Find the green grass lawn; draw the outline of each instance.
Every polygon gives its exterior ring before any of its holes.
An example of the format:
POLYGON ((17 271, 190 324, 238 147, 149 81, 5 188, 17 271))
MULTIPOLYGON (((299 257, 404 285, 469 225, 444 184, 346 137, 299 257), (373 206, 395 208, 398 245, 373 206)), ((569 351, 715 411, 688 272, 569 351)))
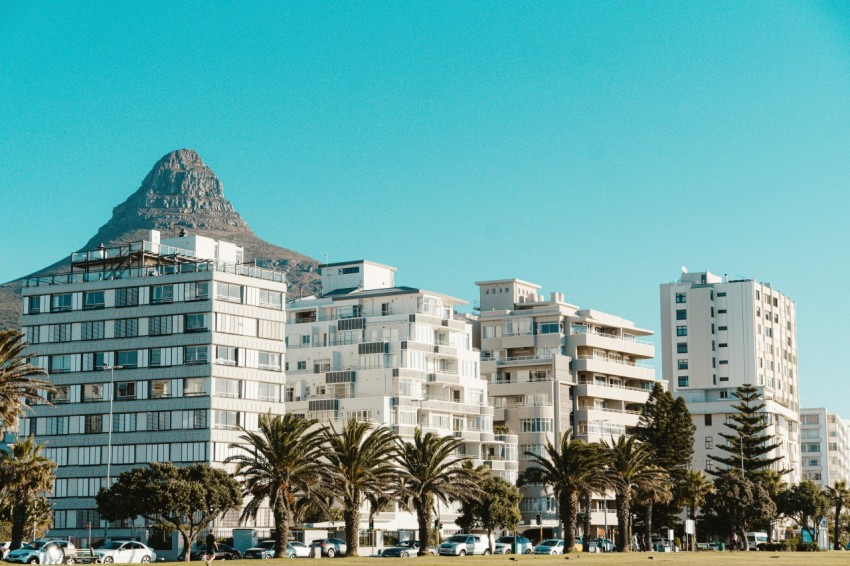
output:
MULTIPOLYGON (((623 566, 664 564, 668 566, 714 566, 740 566, 760 564, 783 566, 836 566, 850 564, 850 552, 838 551, 808 552, 711 552, 681 553, 575 554, 560 556, 537 556, 523 555, 515 557, 516 561, 509 560, 513 556, 505 556, 431 557, 406 558, 350 557, 346 558, 298 559, 294 563, 310 563, 339 566, 353 566, 405 564, 411 561, 422 566, 481 566, 490 565, 509 566, 520 564, 539 566, 564 564, 568 558, 570 563, 577 561, 586 566, 623 566)), ((213 565, 224 566, 259 566, 256 560, 216 561, 213 565)), ((274 563, 284 562, 290 566, 294 561, 281 559, 263 561, 262 566, 270 566, 274 563)), ((191 562, 195 566, 203 563, 191 562)))

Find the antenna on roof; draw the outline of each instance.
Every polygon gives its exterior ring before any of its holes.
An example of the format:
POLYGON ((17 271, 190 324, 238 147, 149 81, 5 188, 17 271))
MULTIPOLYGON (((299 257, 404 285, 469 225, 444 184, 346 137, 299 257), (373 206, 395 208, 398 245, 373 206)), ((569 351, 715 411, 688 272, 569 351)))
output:
POLYGON ((682 266, 681 269, 683 274, 687 274, 688 272, 688 270, 686 266, 682 266))

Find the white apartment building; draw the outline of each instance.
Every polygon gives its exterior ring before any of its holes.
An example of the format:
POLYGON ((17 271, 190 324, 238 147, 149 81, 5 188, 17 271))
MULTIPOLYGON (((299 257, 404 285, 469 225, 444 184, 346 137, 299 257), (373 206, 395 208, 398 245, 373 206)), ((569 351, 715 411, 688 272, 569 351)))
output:
MULTIPOLYGON (((640 413, 656 380, 654 370, 647 362, 654 357, 654 346, 641 338, 651 335, 650 331, 636 327, 632 322, 616 316, 566 303, 562 293, 552 293, 549 300, 538 294, 541 286, 518 279, 479 281, 481 372, 490 384, 490 403, 495 407, 494 422, 519 435, 519 469, 524 470, 530 461, 526 453, 543 454, 547 440, 556 443, 572 426, 574 437, 591 442, 618 437, 631 431, 637 426, 640 413)), ((554 494, 539 486, 525 487, 522 508, 524 527, 531 528, 539 512, 544 524, 557 529, 558 511, 554 494)), ((607 530, 617 524, 612 500, 599 499, 593 502, 592 525, 607 530)))
MULTIPOLYGON (((106 525, 97 514, 94 495, 122 472, 154 461, 181 464, 200 462, 221 465, 238 437, 237 424, 255 430, 260 413, 283 413, 285 333, 285 274, 244 265, 241 247, 196 236, 160 240, 159 232, 153 230, 146 241, 72 254, 71 273, 29 278, 23 288, 23 328, 35 366, 45 367, 58 391, 49 398, 53 405, 39 404, 20 423, 21 435, 35 435, 46 447, 45 454, 59 465, 52 497, 54 511, 53 537, 71 538, 84 547, 90 546, 88 525, 94 545, 106 538, 138 538, 153 545, 167 558, 178 556, 178 537, 165 536, 141 520, 106 525)), ((237 524, 238 510, 225 515, 216 527, 216 534, 226 537, 237 524)), ((271 528, 271 516, 267 509, 259 514, 256 527, 271 528)))
MULTIPOLYGON (((461 317, 454 317, 453 309, 465 301, 434 292, 395 284, 395 268, 364 260, 320 265, 323 295, 294 300, 287 305, 287 381, 285 396, 288 411, 341 428, 349 417, 390 426, 404 439, 411 439, 415 429, 463 438, 463 453, 473 458, 476 464, 486 463, 495 474, 515 483, 517 477, 517 436, 493 433, 493 408, 487 404, 489 383, 481 378, 479 353, 472 345, 472 325, 461 317)), ((417 529, 416 516, 397 507, 376 516, 376 529, 386 532, 417 529)), ((455 531, 455 509, 439 509, 444 533, 455 531)), ((368 524, 368 507, 364 506, 361 526, 364 532, 368 524)))
POLYGON ((811 480, 823 487, 833 487, 837 481, 842 480, 850 484, 850 423, 824 408, 810 408, 800 410, 801 425, 800 430, 800 439, 802 466, 802 480, 811 480))
POLYGON ((738 386, 750 383, 761 391, 765 405, 764 411, 770 425, 766 432, 781 445, 767 457, 782 457, 773 466, 779 470, 790 470, 784 481, 798 483, 801 477, 796 321, 796 304, 769 284, 749 279, 730 280, 707 272, 689 273, 684 270, 678 282, 662 284, 660 289, 663 363, 663 375, 674 395, 684 397, 696 425, 693 467, 711 470, 717 465, 708 455, 727 456, 716 447, 726 441, 718 434, 729 430, 723 425, 737 400, 733 394, 738 386))

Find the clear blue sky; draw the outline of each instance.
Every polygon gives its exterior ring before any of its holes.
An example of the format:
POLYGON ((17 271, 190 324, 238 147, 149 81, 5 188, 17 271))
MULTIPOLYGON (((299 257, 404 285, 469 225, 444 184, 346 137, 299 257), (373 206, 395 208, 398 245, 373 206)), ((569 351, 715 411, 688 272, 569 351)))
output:
POLYGON ((194 147, 225 183, 225 194, 261 237, 324 261, 366 258, 398 266, 398 282, 476 299, 475 280, 517 276, 565 293, 568 302, 616 313, 654 330, 659 328, 658 284, 676 279, 682 265, 768 281, 797 301, 802 404, 828 407, 850 418, 847 322, 850 318, 847 215, 850 200, 850 8, 844 2, 561 2, 196 2, 3 2, 0 6, 0 208, 5 216, 0 281, 16 278, 55 261, 81 246, 140 183, 155 161, 173 148, 194 147))

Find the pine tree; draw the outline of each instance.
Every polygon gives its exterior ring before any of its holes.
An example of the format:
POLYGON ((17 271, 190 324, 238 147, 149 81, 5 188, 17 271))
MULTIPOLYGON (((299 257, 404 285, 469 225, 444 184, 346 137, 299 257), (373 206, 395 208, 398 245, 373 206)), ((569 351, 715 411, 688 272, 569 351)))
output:
POLYGON ((653 463, 666 470, 674 477, 683 476, 685 471, 690 469, 692 460, 695 428, 683 398, 674 399, 670 392, 664 391, 660 383, 656 383, 641 414, 636 433, 638 439, 650 446, 653 451, 653 463))
MULTIPOLYGON (((749 384, 744 384, 736 389, 735 395, 740 401, 732 407, 737 411, 729 415, 730 422, 724 424, 733 432, 720 434, 727 442, 717 446, 730 455, 725 457, 709 455, 712 460, 724 465, 725 469, 712 472, 716 476, 730 469, 743 470, 746 477, 758 482, 775 462, 779 461, 781 457, 767 457, 766 455, 780 446, 780 442, 771 442, 772 436, 765 432, 770 425, 763 410, 765 406, 761 399, 761 394, 757 388, 749 384)), ((786 474, 789 470, 782 470, 779 474, 786 474)))

